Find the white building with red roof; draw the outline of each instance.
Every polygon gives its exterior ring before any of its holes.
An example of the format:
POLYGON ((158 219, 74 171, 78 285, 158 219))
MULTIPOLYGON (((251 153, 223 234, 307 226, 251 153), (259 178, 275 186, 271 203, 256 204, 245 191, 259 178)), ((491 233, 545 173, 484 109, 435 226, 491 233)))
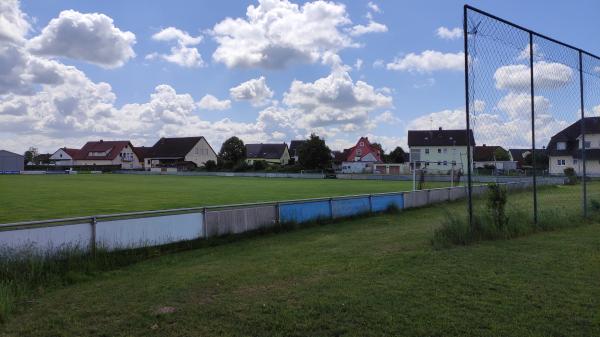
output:
POLYGON ((136 169, 143 168, 130 141, 108 141, 100 140, 98 141, 89 141, 80 149, 64 148, 58 149, 50 158, 56 165, 69 166, 121 166, 122 169, 136 169))

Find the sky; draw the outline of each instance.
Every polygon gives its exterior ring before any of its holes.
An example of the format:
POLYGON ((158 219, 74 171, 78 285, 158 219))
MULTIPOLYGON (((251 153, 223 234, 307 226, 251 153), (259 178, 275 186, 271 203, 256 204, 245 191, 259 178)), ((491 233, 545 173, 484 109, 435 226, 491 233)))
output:
MULTIPOLYGON (((338 150, 351 146, 363 135, 382 144, 386 151, 406 144, 407 129, 416 129, 464 127, 464 61, 462 31, 463 2, 453 1, 187 1, 65 1, 0 0, 0 148, 20 153, 32 146, 43 152, 52 152, 63 146, 80 148, 87 140, 131 140, 135 146, 151 145, 161 137, 204 136, 216 150, 226 138, 236 135, 246 142, 288 142, 305 138, 313 133, 325 138, 331 149, 338 150)), ((596 19, 600 9, 598 1, 559 2, 539 1, 474 1, 469 4, 599 55, 600 22, 596 19)), ((492 128, 505 122, 494 118, 493 111, 502 111, 502 103, 518 104, 519 92, 496 83, 499 93, 489 95, 495 102, 480 102, 483 110, 481 122, 492 128)), ((548 135, 568 122, 563 120, 549 120, 548 135)), ((506 132, 503 138, 487 140, 521 145, 506 132)), ((549 101, 546 106, 557 108, 560 104, 549 101)))

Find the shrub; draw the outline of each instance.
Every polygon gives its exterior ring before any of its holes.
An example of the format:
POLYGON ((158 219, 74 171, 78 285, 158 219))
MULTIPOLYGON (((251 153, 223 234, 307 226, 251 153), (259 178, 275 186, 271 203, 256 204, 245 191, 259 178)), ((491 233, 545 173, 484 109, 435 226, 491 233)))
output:
POLYGON ((497 184, 488 184, 487 199, 487 208, 490 215, 492 219, 494 227, 499 231, 504 230, 506 226, 508 221, 505 210, 507 199, 507 192, 505 188, 497 184))
POLYGON ((268 167, 268 163, 266 161, 262 160, 255 160, 252 165, 252 169, 255 171, 263 171, 268 167))
POLYGON ((247 171, 252 167, 244 160, 243 160, 234 165, 233 167, 233 171, 236 172, 243 172, 247 171))
POLYGON ((578 180, 577 176, 573 167, 568 167, 564 169, 564 173, 567 178, 567 184, 572 185, 573 185, 577 184, 578 180))
POLYGON ((217 167, 217 163, 216 162, 212 160, 207 160, 209 161, 205 162, 204 167, 206 171, 215 171, 217 167))

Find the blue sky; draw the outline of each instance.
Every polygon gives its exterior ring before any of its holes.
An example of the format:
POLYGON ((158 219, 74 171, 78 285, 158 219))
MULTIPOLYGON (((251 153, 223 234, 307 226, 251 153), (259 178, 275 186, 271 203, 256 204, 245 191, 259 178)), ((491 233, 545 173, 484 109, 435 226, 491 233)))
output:
MULTIPOLYGON (((307 8, 317 2, 303 2, 191 1, 25 1, 9 1, 0 7, 0 17, 13 24, 0 26, 0 42, 13 49, 25 61, 9 63, 0 69, 31 82, 18 85, 0 82, 0 95, 5 103, 0 106, 0 139, 8 150, 22 152, 32 145, 50 153, 60 146, 80 147, 86 139, 131 139, 135 145, 151 145, 161 136, 205 135, 216 149, 226 137, 237 135, 247 142, 288 142, 315 132, 325 137, 333 150, 349 146, 364 134, 390 150, 397 145, 406 146, 406 128, 436 127, 448 124, 438 112, 460 110, 464 105, 464 76, 459 61, 462 50, 462 34, 439 37, 439 27, 462 28, 462 1, 336 1, 317 8, 322 20, 309 17, 307 8), (266 7, 258 19, 243 32, 233 20, 249 21, 247 7, 266 7), (35 61, 53 71, 52 79, 29 80, 41 77, 28 67, 35 61), (290 34, 287 23, 318 27, 319 33, 290 34), (286 7, 277 26, 265 24, 266 17, 278 11, 279 6, 286 7), (254 38, 266 38, 269 46, 256 50, 254 38), (64 29, 75 23, 89 26, 81 31, 64 29), (253 52, 268 59, 259 62, 249 56, 253 52), (216 101, 200 103, 206 95, 215 96, 216 101), (188 58, 184 62, 174 54, 187 52, 188 58), (233 48, 223 40, 234 36, 233 48), (268 26, 269 33, 256 30, 268 26), (168 61, 172 47, 176 51, 168 61)), ((474 1, 469 4, 600 55, 598 14, 600 5, 597 1, 561 2, 535 1, 474 1)))

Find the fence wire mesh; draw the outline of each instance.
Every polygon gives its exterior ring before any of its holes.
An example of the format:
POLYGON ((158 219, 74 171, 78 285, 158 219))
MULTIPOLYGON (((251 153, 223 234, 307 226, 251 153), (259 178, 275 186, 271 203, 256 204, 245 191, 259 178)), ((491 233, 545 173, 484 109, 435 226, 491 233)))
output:
MULTIPOLYGON (((503 181, 510 179, 531 182, 531 198, 521 206, 532 211, 526 213, 536 222, 540 214, 555 211, 556 205, 544 201, 538 192, 542 188, 538 182, 548 176, 568 176, 572 174, 580 177, 582 211, 585 216, 587 200, 600 197, 600 193, 588 188, 586 180, 589 176, 600 175, 600 95, 600 60, 593 55, 466 5, 464 14, 467 105, 467 123, 476 141, 472 144, 473 164, 469 179, 487 174, 503 181)), ((469 201, 469 213, 472 218, 472 197, 469 201)))

